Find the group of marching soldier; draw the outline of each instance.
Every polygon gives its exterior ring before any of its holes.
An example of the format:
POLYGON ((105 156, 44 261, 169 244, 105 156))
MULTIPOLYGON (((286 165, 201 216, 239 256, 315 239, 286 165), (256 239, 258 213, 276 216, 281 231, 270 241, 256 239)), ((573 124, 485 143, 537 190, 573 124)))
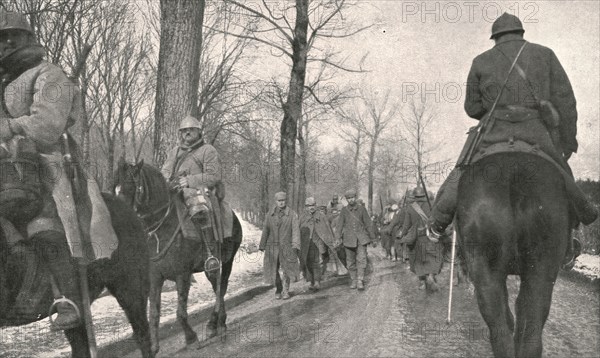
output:
POLYGON ((316 198, 308 197, 305 202, 305 208, 299 215, 286 205, 287 195, 283 191, 275 194, 276 205, 266 214, 259 250, 265 253, 263 270, 265 281, 276 286, 276 299, 290 299, 290 284, 298 280, 301 271, 306 281, 310 283, 308 289, 313 292, 321 289, 321 280, 330 261, 335 265, 338 274, 345 274, 346 268, 350 278, 350 289, 365 290, 365 272, 367 268, 367 245, 376 246, 377 237, 381 236, 382 246, 387 254, 386 258, 392 258, 392 246, 394 246, 394 257, 397 262, 399 254, 403 262, 410 263, 410 268, 420 279, 420 289, 425 288, 426 282, 433 291, 437 290, 436 275, 440 272, 442 264, 442 243, 438 240, 428 238, 426 232, 427 217, 430 211, 423 188, 418 186, 402 200, 401 208, 396 203, 385 208, 381 223, 381 230, 377 230, 376 222, 370 218, 362 200, 358 199, 356 190, 349 190, 344 194, 347 203, 344 207, 336 194, 326 205, 317 206, 316 198))
POLYGON ((381 243, 387 259, 395 262, 400 261, 419 277, 419 289, 425 289, 426 285, 433 291, 437 291, 437 275, 441 270, 443 259, 443 241, 450 238, 448 234, 439 239, 428 237, 426 226, 430 216, 431 208, 429 202, 433 202, 433 195, 425 191, 421 186, 417 186, 414 190, 408 191, 399 203, 394 202, 384 208, 382 215, 379 219, 381 243))

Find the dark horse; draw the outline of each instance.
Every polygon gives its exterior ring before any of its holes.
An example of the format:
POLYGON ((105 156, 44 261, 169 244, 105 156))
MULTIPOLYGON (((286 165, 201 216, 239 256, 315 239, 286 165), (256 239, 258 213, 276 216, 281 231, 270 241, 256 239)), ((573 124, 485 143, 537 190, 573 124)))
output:
MULTIPOLYGON (((118 237, 118 246, 109 259, 100 259, 93 262, 87 268, 90 295, 92 300, 98 297, 103 289, 107 288, 116 299, 125 312, 131 324, 135 338, 141 350, 143 357, 152 357, 147 311, 147 301, 149 289, 148 266, 148 257, 143 227, 132 210, 119 200, 108 194, 103 195, 112 219, 112 224, 118 237)), ((3 230, 0 231, 0 326, 16 326, 30 323, 46 318, 53 300, 53 296, 48 271, 36 256, 31 241, 21 241, 10 247, 3 230)), ((65 334, 71 344, 73 357, 90 357, 85 325, 77 328, 66 330, 65 334)))
POLYGON ((570 215, 569 204, 563 178, 554 165, 536 155, 523 153, 502 153, 488 156, 467 168, 460 178, 457 218, 461 250, 467 262, 469 275, 473 282, 480 311, 490 331, 490 340, 495 357, 540 357, 542 353, 542 331, 550 310, 554 283, 567 248, 572 220, 570 215), (509 306, 506 279, 509 274, 519 274, 520 286, 516 304, 516 326, 509 306))
MULTIPOLYGON (((204 241, 195 241, 184 238, 181 232, 178 218, 174 205, 175 196, 170 192, 166 181, 159 170, 142 162, 133 165, 120 161, 117 171, 116 178, 120 196, 135 209, 138 215, 145 223, 148 233, 148 245, 155 254, 150 261, 150 324, 152 343, 152 350, 155 354, 159 349, 158 331, 160 316, 161 292, 164 281, 168 279, 176 282, 178 297, 177 318, 183 329, 187 345, 197 344, 199 338, 187 322, 187 303, 192 273, 204 272, 204 262, 209 257, 204 241)), ((238 218, 234 215, 232 238, 225 239, 221 252, 221 279, 218 288, 217 275, 205 272, 215 292, 220 291, 216 298, 216 303, 207 326, 207 337, 212 337, 226 329, 226 313, 223 297, 226 293, 234 257, 241 243, 242 231, 238 218)))

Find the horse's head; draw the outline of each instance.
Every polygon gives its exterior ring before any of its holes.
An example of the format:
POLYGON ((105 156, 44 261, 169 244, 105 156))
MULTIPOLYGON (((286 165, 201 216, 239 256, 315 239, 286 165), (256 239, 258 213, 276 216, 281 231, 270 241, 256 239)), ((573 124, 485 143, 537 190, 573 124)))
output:
POLYGON ((121 159, 117 166, 117 170, 115 174, 115 185, 114 189, 115 195, 131 206, 141 216, 149 214, 163 207, 169 203, 169 190, 166 182, 159 170, 141 161, 135 164, 128 163, 121 159))

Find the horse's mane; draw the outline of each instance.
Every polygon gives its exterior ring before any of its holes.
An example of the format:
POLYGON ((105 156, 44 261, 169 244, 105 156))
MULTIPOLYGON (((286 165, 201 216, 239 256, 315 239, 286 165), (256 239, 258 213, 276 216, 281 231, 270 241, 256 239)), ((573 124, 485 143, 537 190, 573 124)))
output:
POLYGON ((162 203, 169 201, 169 191, 167 183, 165 179, 159 169, 147 163, 143 163, 139 173, 140 179, 144 182, 146 191, 145 195, 148 195, 148 199, 153 202, 157 202, 162 203))

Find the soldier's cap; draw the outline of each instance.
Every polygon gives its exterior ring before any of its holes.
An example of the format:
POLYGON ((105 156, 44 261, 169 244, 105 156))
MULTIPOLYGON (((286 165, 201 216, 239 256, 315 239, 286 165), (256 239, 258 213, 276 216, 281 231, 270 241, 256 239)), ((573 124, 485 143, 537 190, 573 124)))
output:
POLYGON ((509 32, 524 31, 522 24, 518 17, 512 15, 505 12, 499 17, 495 21, 492 26, 492 33, 490 39, 493 39, 499 35, 509 32))
POLYGON ((20 30, 30 33, 28 34, 35 35, 29 23, 23 14, 16 12, 0 11, 0 31, 13 30, 20 30))
POLYGON ((194 117, 190 115, 187 115, 181 122, 179 127, 179 131, 180 130, 187 128, 197 128, 201 130, 202 128, 200 123, 199 120, 194 117))
POLYGON ((345 197, 346 199, 354 197, 356 197, 356 191, 354 189, 350 189, 345 192, 345 197))
POLYGON ((305 206, 312 206, 316 205, 316 199, 315 201, 314 197, 307 197, 305 201, 305 206))
POLYGON ((288 195, 284 192, 277 192, 275 195, 275 200, 279 201, 280 200, 286 200, 287 196, 288 195))

